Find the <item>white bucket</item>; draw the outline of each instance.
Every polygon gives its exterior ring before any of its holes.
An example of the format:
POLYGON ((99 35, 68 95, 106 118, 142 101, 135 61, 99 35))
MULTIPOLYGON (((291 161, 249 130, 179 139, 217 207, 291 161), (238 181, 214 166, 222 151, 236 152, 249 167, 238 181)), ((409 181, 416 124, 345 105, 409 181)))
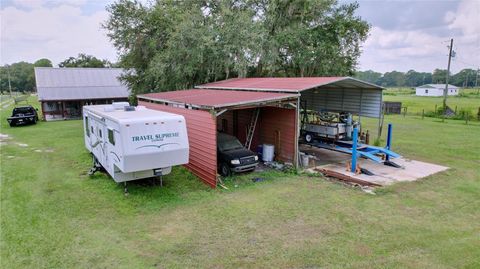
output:
POLYGON ((262 160, 265 162, 272 162, 274 157, 274 145, 268 144, 263 144, 262 160))
POLYGON ((303 154, 302 156, 301 154, 301 159, 302 167, 308 167, 309 165, 309 155, 305 154, 303 154))

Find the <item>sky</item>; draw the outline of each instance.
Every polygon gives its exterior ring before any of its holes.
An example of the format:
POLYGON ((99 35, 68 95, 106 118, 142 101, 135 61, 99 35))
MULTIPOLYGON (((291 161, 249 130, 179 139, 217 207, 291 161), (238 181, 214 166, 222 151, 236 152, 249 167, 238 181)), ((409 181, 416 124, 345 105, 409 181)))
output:
MULTIPOLYGON (((446 69, 448 58, 448 50, 449 40, 453 37, 456 56, 452 61, 451 70, 457 72, 465 68, 480 68, 480 0, 459 0, 455 1, 437 0, 424 0, 410 1, 404 0, 386 1, 359 0, 359 8, 356 13, 371 25, 370 35, 362 47, 363 53, 359 61, 358 69, 385 72, 394 70, 406 72, 411 69, 418 71, 431 72, 436 68, 446 69)), ((21 61, 33 62, 41 58, 49 58, 55 65, 69 57, 84 53, 115 62, 117 58, 117 53, 100 25, 109 17, 104 7, 114 1, 111 0, 0 0, 0 65, 21 61)), ((340 3, 349 3, 353 0, 340 0, 340 3)))

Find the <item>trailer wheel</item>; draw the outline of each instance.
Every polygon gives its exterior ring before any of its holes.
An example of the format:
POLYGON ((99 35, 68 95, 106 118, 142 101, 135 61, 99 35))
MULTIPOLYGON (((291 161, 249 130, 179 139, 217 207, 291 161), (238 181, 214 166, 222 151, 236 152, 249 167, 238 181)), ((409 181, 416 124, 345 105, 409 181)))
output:
POLYGON ((223 161, 220 165, 220 174, 225 177, 227 177, 231 175, 231 171, 230 167, 225 163, 223 161))
POLYGON ((308 143, 312 142, 313 141, 313 137, 312 134, 308 133, 306 133, 304 139, 305 137, 305 141, 308 143))

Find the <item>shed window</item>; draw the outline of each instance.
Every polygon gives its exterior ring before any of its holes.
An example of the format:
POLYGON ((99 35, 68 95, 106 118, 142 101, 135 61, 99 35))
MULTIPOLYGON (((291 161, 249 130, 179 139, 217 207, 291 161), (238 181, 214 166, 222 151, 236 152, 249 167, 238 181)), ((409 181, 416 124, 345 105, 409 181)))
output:
POLYGON ((89 125, 88 117, 85 117, 85 129, 87 137, 90 137, 90 131, 88 127, 89 125))
POLYGON ((114 132, 112 129, 108 129, 108 140, 110 144, 115 145, 115 141, 114 132))
POLYGON ((428 90, 426 88, 425 93, 429 94, 428 93, 428 90))

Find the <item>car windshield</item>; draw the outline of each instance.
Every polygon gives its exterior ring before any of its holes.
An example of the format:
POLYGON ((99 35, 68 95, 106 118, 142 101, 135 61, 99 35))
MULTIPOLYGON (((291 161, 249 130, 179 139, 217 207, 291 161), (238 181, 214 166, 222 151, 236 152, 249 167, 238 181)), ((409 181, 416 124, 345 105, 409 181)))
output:
POLYGON ((227 139, 223 139, 220 141, 219 141, 218 145, 221 151, 227 151, 232 150, 239 149, 243 148, 243 145, 234 137, 228 137, 227 139))
POLYGON ((23 113, 23 114, 28 113, 32 113, 32 109, 29 107, 17 107, 19 108, 15 108, 13 112, 14 114, 23 113))

